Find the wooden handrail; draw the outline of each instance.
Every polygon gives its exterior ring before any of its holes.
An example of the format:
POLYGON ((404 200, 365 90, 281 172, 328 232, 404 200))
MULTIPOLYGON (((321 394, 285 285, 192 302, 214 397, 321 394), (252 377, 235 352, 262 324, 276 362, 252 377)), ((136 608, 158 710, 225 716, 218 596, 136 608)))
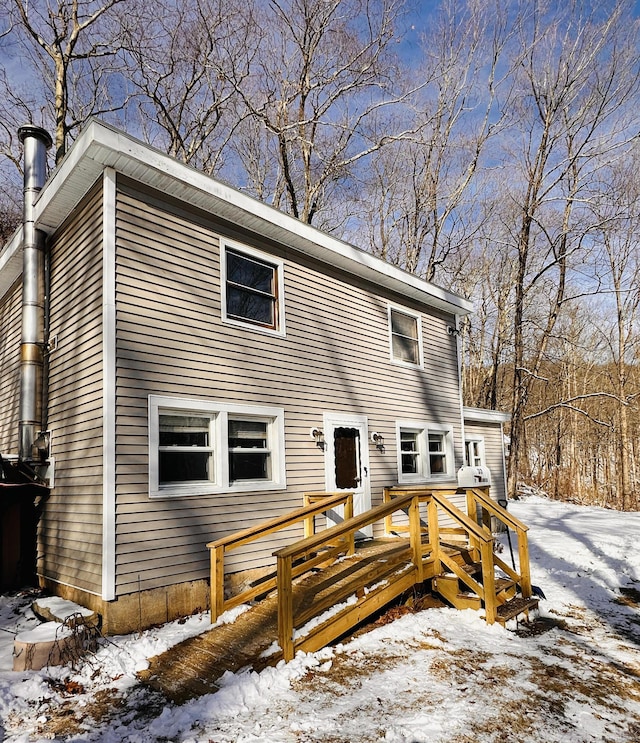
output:
MULTIPOLYGON (((293 598, 293 580, 296 574, 294 563, 299 570, 299 574, 312 565, 314 556, 332 542, 352 540, 357 531, 384 518, 391 512, 404 508, 408 508, 410 524, 410 539, 411 569, 410 574, 403 566, 403 590, 423 580, 423 561, 419 515, 419 500, 415 494, 409 494, 377 506, 327 529, 284 547, 274 552, 277 562, 278 624, 278 641, 286 661, 294 657, 296 646, 294 635, 298 623, 306 621, 323 607, 315 607, 313 612, 303 611, 298 617, 294 617, 293 598)), ((364 595, 355 601, 366 602, 368 598, 364 595)), ((334 625, 332 629, 320 630, 325 633, 336 630, 334 625)))
POLYGON ((438 487, 424 486, 420 487, 415 486, 411 488, 384 488, 384 496, 385 502, 396 503, 398 499, 410 495, 416 495, 421 503, 428 503, 432 498, 456 521, 468 532, 474 535, 478 540, 485 541, 491 538, 491 534, 487 535, 487 531, 451 502, 445 495, 454 494, 459 491, 459 487, 443 486, 438 487))
POLYGON ((468 532, 481 542, 485 543, 492 542, 493 538, 490 532, 485 528, 481 526, 446 498, 443 498, 438 491, 433 491, 425 498, 429 498, 433 500, 468 532))
MULTIPOLYGON (((392 501, 409 493, 417 493, 421 503, 427 503, 428 519, 428 531, 436 572, 440 572, 442 562, 484 601, 487 623, 496 621, 498 601, 495 596, 495 577, 494 570, 497 566, 519 585, 523 597, 528 598, 532 596, 527 535, 528 527, 490 497, 486 487, 455 487, 440 485, 384 488, 384 501, 392 501), (438 509, 443 509, 466 533, 472 549, 480 559, 483 577, 481 586, 463 571, 455 569, 441 548, 441 534, 444 530, 439 526, 438 509), (487 513, 493 515, 516 532, 518 539, 519 572, 502 561, 493 551, 493 538, 489 525, 479 524, 475 521, 476 503, 487 513), (446 496, 462 492, 466 494, 468 515, 457 508, 446 496)), ((388 516, 385 522, 388 533, 393 529, 406 530, 406 527, 395 527, 388 516)))
MULTIPOLYGON (((338 493, 327 493, 325 499, 318 493, 309 494, 311 502, 307 505, 287 512, 281 515, 208 543, 207 547, 210 551, 210 606, 212 624, 225 611, 254 598, 273 589, 277 583, 277 578, 270 578, 228 599, 224 595, 224 563, 225 553, 303 521, 305 534, 309 529, 313 530, 313 517, 339 505, 345 505, 345 515, 351 514, 353 507, 353 492, 340 492, 338 493)), ((334 551, 353 552, 353 540, 348 540, 334 548, 334 551)), ((313 564, 318 565, 322 559, 316 559, 313 564)), ((294 577, 302 571, 294 571, 294 577)))
POLYGON ((474 499, 482 504, 489 512, 515 531, 520 531, 524 532, 528 531, 529 527, 494 500, 488 494, 488 489, 473 487, 475 488, 467 488, 467 494, 471 494, 474 499))
MULTIPOLYGON (((498 606, 507 600, 501 590, 496 595, 495 568, 500 567, 514 582, 519 583, 524 597, 531 597, 526 531, 527 527, 492 500, 482 488, 462 488, 442 485, 437 487, 384 488, 384 503, 353 517, 353 495, 342 493, 305 493, 305 506, 208 544, 211 554, 211 608, 212 622, 224 610, 276 588, 278 604, 278 639, 285 660, 291 660, 298 648, 317 649, 400 593, 423 581, 426 575, 440 577, 444 566, 477 594, 484 603, 487 623, 494 623, 498 617, 498 606), (397 553, 405 553, 395 568, 391 562, 366 574, 355 593, 356 600, 297 636, 296 631, 333 604, 327 596, 294 612, 293 585, 296 578, 338 556, 353 553, 355 534, 366 526, 384 520, 385 524, 392 523, 392 515, 400 510, 408 516, 408 523, 401 528, 409 534, 409 544, 397 553), (304 523, 304 537, 273 552, 277 569, 275 575, 235 597, 224 600, 224 552, 301 521, 304 523), (518 533, 520 571, 513 570, 494 553, 494 538, 489 528, 476 520, 477 505, 501 519, 518 533), (472 561, 480 560, 482 579, 476 580, 452 557, 446 537, 454 534, 463 535, 472 561), (343 521, 316 534, 314 516, 341 504, 345 505, 343 521), (446 497, 457 493, 466 493, 468 515, 446 497), (442 513, 454 521, 454 526, 439 526, 442 513), (420 507, 424 503, 427 508, 427 523, 421 522, 420 507), (366 591, 377 582, 374 590, 366 591), (427 531, 427 542, 422 538, 427 531)), ((346 583, 340 590, 353 590, 346 583)))
POLYGON ((346 502, 351 493, 328 493, 326 500, 316 500, 315 503, 292 510, 271 519, 261 522, 257 525, 234 533, 208 543, 207 548, 211 549, 222 546, 229 548, 235 548, 248 543, 256 539, 294 524, 306 518, 323 512, 334 506, 340 505, 346 502))
POLYGON ((506 564, 494 556, 495 563, 516 581, 524 598, 532 597, 532 591, 527 533, 528 529, 527 525, 493 500, 488 493, 488 488, 467 488, 468 511, 474 510, 476 502, 480 504, 481 508, 497 518, 516 533, 518 542, 519 574, 514 569, 512 571, 506 564))
POLYGON ((310 552, 316 551, 325 541, 355 531, 367 526, 384 517, 389 513, 410 505, 414 495, 405 495, 389 503, 383 503, 365 512, 326 529, 321 532, 282 548, 273 553, 276 557, 291 558, 301 557, 310 552))

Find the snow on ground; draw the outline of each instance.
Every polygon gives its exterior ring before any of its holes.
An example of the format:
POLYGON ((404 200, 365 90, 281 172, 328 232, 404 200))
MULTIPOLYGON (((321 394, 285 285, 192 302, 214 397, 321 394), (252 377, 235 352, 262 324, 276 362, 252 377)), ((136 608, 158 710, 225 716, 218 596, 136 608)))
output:
MULTIPOLYGON (((509 505, 513 513, 528 524, 533 582, 547 594, 535 630, 514 632, 485 624, 476 612, 437 608, 405 615, 342 644, 262 671, 225 675, 218 692, 175 707, 136 681, 136 672, 146 667, 147 659, 184 638, 209 629, 208 615, 200 615, 136 635, 105 639, 96 654, 88 656, 75 670, 67 667, 20 673, 10 671, 13 632, 36 625, 26 596, 0 597, 0 741, 23 743, 48 740, 88 742, 179 743, 516 743, 639 743, 640 732, 640 513, 619 513, 532 497, 509 505)), ((510 561, 509 542, 503 534, 503 560, 510 561)))

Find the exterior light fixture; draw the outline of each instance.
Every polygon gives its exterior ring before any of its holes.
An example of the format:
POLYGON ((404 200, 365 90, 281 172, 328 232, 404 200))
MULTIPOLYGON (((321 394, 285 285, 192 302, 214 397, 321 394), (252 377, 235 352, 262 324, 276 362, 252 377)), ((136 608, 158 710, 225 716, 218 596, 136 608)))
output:
POLYGON ((381 451, 384 451, 384 438, 380 433, 376 432, 371 432, 371 440, 376 447, 381 451))
POLYGON ((321 429, 316 427, 312 427, 309 433, 311 439, 315 441, 316 445, 320 449, 324 450, 325 446, 324 433, 321 429))

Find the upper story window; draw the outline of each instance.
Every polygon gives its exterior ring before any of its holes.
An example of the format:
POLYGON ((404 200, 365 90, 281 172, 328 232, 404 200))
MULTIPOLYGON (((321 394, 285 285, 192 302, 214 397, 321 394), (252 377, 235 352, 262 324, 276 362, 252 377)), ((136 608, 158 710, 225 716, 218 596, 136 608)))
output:
POLYGON ((452 431, 450 427, 434 425, 429 423, 417 421, 397 422, 398 462, 399 483, 419 482, 434 479, 445 479, 453 476, 453 452, 452 431))
POLYGON ((223 320, 230 323, 250 326, 257 330, 284 335, 283 266, 282 261, 250 248, 222 242, 221 283, 223 320))
POLYGON ((284 462, 284 413, 282 408, 228 404, 211 401, 199 401, 149 396, 149 487, 151 496, 171 496, 209 494, 238 491, 283 489, 286 485, 284 462))
POLYGON ((391 360, 396 363, 411 366, 422 366, 422 337, 420 316, 405 310, 389 307, 389 325, 391 344, 391 360))

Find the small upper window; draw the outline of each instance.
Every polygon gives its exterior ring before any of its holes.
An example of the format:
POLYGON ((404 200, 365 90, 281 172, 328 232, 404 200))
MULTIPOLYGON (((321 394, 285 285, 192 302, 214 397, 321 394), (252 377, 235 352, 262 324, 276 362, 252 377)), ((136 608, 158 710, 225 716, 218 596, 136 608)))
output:
POLYGON ((284 334, 282 262, 278 260, 254 250, 227 246, 223 249, 223 279, 222 283, 223 305, 223 319, 229 322, 252 326, 256 329, 284 334))
POLYGON ((389 318, 391 341, 391 358, 395 362, 419 367, 422 363, 421 325, 419 316, 393 308, 389 308, 389 318))

